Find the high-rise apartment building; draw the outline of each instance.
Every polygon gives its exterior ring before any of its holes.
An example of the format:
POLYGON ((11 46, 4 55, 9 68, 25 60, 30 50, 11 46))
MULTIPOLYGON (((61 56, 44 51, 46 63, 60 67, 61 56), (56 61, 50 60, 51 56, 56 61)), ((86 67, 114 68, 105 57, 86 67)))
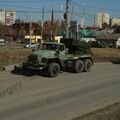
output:
POLYGON ((110 16, 108 13, 96 13, 95 17, 94 18, 94 23, 95 27, 99 27, 102 28, 102 25, 105 23, 107 23, 109 26, 110 16))
POLYGON ((0 10, 0 23, 4 25, 8 25, 7 26, 11 25, 15 23, 16 15, 16 11, 14 10, 0 10))
POLYGON ((100 27, 101 29, 102 25, 102 13, 96 13, 95 17, 94 18, 94 23, 95 27, 100 27))
POLYGON ((120 26, 120 18, 112 18, 111 21, 111 26, 117 25, 120 26))

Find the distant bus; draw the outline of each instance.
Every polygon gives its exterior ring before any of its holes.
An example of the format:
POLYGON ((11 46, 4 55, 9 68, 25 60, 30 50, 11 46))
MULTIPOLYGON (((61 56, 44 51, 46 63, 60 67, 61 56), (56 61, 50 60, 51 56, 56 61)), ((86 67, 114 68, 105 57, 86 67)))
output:
POLYGON ((0 46, 4 46, 5 44, 5 40, 4 39, 0 39, 0 46))

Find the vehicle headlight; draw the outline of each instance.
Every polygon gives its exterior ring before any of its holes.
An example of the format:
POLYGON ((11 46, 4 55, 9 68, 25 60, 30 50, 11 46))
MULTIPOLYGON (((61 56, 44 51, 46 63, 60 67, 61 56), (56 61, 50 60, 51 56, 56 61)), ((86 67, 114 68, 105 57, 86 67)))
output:
POLYGON ((34 61, 32 62, 37 61, 38 61, 38 56, 36 55, 31 55, 29 56, 28 57, 29 61, 34 61))

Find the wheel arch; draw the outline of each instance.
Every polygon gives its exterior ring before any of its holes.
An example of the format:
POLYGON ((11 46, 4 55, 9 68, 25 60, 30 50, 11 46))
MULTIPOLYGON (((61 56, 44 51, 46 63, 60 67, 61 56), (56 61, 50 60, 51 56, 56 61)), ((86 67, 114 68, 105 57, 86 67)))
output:
POLYGON ((57 58, 52 58, 47 60, 47 64, 49 64, 53 62, 55 62, 59 64, 61 69, 62 67, 62 65, 59 59, 57 58))

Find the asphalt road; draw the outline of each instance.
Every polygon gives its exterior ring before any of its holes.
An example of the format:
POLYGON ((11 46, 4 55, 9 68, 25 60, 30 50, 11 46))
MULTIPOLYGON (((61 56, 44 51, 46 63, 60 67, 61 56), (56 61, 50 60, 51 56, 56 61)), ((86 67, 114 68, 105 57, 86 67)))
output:
POLYGON ((120 101, 120 64, 102 63, 98 63, 100 64, 95 64, 91 72, 87 73, 76 74, 72 73, 62 72, 58 77, 54 78, 50 78, 36 75, 29 77, 28 77, 21 75, 14 75, 9 72, 10 71, 4 72, 0 71, 0 120, 70 120, 73 118, 84 114, 106 106, 117 102, 120 101))

